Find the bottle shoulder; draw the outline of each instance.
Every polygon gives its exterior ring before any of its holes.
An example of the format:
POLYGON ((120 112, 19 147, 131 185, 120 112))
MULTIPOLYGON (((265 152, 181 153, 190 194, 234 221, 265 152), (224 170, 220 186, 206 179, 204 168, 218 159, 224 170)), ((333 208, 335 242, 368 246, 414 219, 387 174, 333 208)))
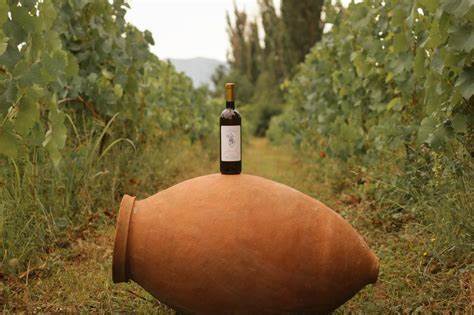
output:
POLYGON ((235 121, 239 121, 241 120, 241 116, 239 112, 237 110, 229 108, 227 108, 223 110, 220 116, 221 120, 221 121, 226 120, 235 121))

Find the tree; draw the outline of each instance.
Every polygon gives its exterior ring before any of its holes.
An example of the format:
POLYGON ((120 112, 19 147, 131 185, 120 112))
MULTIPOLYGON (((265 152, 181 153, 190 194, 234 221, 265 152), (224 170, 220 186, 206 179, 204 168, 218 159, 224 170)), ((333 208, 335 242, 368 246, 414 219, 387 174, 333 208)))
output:
POLYGON ((258 0, 263 33, 261 38, 257 21, 248 21, 247 14, 234 6, 233 19, 227 14, 227 27, 231 49, 228 56, 230 68, 228 74, 222 76, 221 69, 216 71, 216 78, 236 82, 239 87, 238 97, 241 102, 252 103, 253 116, 258 117, 258 122, 255 123, 255 130, 258 135, 264 135, 271 117, 280 113, 283 106, 283 94, 280 87, 283 82, 291 77, 297 64, 303 61, 305 56, 314 44, 321 39, 323 25, 321 21, 321 12, 324 0, 303 0, 297 1, 281 0, 281 14, 279 16, 272 0, 258 0), (260 42, 263 38, 263 48, 260 42))
POLYGON ((222 65, 217 66, 216 70, 215 71, 212 75, 211 77, 211 81, 212 81, 217 92, 221 86, 220 86, 224 79, 227 73, 227 71, 226 66, 221 64, 222 65))
POLYGON ((260 40, 258 26, 257 21, 255 21, 250 23, 249 28, 250 33, 248 35, 248 57, 249 55, 248 62, 249 62, 248 67, 247 75, 252 83, 254 84, 256 83, 261 70, 261 64, 262 60, 261 56, 262 52, 262 49, 260 45, 260 40))
POLYGON ((284 64, 284 52, 283 54, 284 47, 283 43, 284 37, 284 30, 282 22, 280 18, 277 14, 272 0, 259 0, 258 2, 260 9, 261 16, 264 33, 264 50, 263 48, 264 64, 265 70, 273 73, 274 77, 282 79, 286 76, 286 68, 284 64))
POLYGON ((324 0, 301 0, 297 1, 289 0, 282 0, 281 5, 281 17, 285 30, 285 52, 288 56, 284 59, 287 61, 288 71, 291 71, 297 63, 303 62, 306 55, 314 45, 317 42, 321 39, 323 27, 324 25, 321 20, 321 12, 324 4, 324 0))
POLYGON ((227 31, 230 39, 231 51, 228 57, 229 64, 231 65, 231 68, 235 69, 241 73, 246 74, 248 65, 248 53, 246 40, 245 36, 247 27, 247 14, 243 11, 239 11, 237 7, 234 4, 234 16, 235 20, 233 24, 228 13, 227 14, 227 31))

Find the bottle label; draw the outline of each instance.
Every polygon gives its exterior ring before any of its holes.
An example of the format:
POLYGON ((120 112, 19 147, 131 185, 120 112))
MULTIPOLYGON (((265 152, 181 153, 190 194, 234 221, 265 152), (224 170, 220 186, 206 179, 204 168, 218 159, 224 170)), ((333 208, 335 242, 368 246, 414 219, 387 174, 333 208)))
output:
POLYGON ((241 134, 240 125, 236 125, 232 126, 221 126, 221 160, 229 162, 240 161, 241 159, 241 134))

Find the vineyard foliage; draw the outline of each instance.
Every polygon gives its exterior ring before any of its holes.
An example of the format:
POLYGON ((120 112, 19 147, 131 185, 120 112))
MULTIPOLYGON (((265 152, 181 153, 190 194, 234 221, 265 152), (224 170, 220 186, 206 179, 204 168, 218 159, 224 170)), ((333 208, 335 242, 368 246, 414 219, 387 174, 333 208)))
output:
POLYGON ((11 158, 27 155, 33 147, 45 147, 55 164, 59 163, 67 135, 67 116, 82 111, 87 112, 87 117, 106 122, 118 112, 118 120, 128 122, 129 130, 127 136, 131 137, 157 126, 164 132, 183 125, 193 138, 198 138, 207 132, 205 123, 198 126, 191 120, 201 107, 191 104, 203 100, 203 94, 193 90, 191 81, 183 75, 176 73, 170 65, 157 59, 148 49, 149 44, 155 44, 149 31, 141 32, 126 22, 124 18, 128 4, 124 1, 114 1, 111 5, 107 0, 93 1, 53 1, 14 1, 0 0, 0 88, 0 153, 11 158))
MULTIPOLYGON (((399 0, 366 0, 358 3, 352 3, 346 8, 339 4, 325 6, 326 22, 332 27, 307 56, 293 80, 286 85, 288 108, 283 116, 274 118, 268 134, 272 139, 279 139, 285 134, 291 134, 293 139, 304 151, 317 153, 317 159, 327 158, 335 161, 341 170, 350 165, 360 176, 387 183, 391 187, 399 187, 404 196, 396 208, 420 195, 420 191, 431 187, 433 195, 423 193, 427 202, 435 203, 452 198, 458 205, 451 205, 450 221, 459 221, 472 236, 473 223, 464 223, 472 217, 472 200, 459 197, 461 191, 466 198, 472 191, 472 159, 474 155, 474 103, 474 3, 469 0, 421 0, 417 1, 399 0)), ((378 200, 390 199, 387 194, 378 200)), ((439 211, 436 216, 443 218, 439 211)))
POLYGON ((325 35, 322 42, 316 45, 290 86, 288 99, 297 113, 297 123, 293 131, 300 137, 314 132, 328 141, 328 153, 342 159, 354 155, 394 148, 405 145, 413 149, 424 143, 434 150, 442 150, 450 140, 456 139, 468 149, 467 129, 473 125, 473 105, 469 103, 474 91, 473 51, 474 47, 474 6, 471 1, 448 1, 425 0, 421 1, 364 1, 344 9, 339 6, 331 7, 327 11, 327 22, 333 24, 332 30, 325 35))
POLYGON ((206 89, 193 89, 191 79, 176 71, 170 63, 160 60, 148 50, 154 41, 149 31, 142 32, 125 21, 125 16, 128 5, 126 1, 89 0, 0 0, 0 227, 3 262, 16 258, 23 266, 39 254, 53 250, 55 246, 63 246, 76 231, 99 222, 104 222, 116 212, 110 210, 124 193, 154 192, 159 188, 173 183, 180 174, 192 170, 195 166, 189 157, 201 153, 201 165, 213 150, 212 140, 216 131, 213 110, 215 103, 209 102, 206 89))

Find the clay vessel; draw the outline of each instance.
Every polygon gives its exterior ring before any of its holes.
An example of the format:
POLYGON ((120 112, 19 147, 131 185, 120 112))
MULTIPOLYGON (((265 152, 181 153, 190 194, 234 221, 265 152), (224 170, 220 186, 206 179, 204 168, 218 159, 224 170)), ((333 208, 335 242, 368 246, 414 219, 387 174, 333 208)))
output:
POLYGON ((113 282, 133 280, 161 301, 186 313, 197 314, 313 314, 327 313, 341 305, 367 284, 376 282, 378 274, 378 260, 358 233, 342 217, 320 202, 292 188, 260 177, 248 175, 227 175, 213 174, 185 181, 143 200, 136 201, 134 197, 125 195, 121 204, 118 218, 113 259, 113 282))

